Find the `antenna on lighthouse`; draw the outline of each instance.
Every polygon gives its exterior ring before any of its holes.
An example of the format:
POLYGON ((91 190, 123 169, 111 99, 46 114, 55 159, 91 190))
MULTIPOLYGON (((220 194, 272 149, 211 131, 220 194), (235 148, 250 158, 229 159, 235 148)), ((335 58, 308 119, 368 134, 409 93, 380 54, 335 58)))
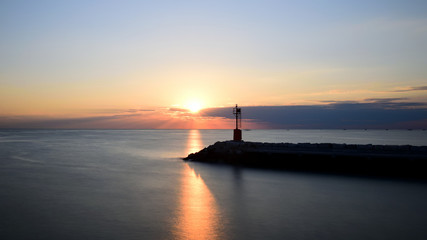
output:
POLYGON ((242 133, 241 129, 239 129, 241 126, 241 108, 239 108, 237 104, 236 105, 233 109, 233 114, 235 115, 236 119, 236 128, 234 129, 233 140, 234 141, 242 141, 242 133))

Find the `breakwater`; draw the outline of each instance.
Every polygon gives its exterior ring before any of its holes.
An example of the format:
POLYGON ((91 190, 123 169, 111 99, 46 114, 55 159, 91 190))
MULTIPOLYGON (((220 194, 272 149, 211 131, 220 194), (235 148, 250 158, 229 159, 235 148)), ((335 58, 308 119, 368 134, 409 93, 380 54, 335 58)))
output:
POLYGON ((218 142, 196 153, 190 154, 183 160, 216 163, 221 163, 244 166, 280 169, 296 171, 324 172, 342 174, 368 175, 375 176, 412 178, 419 179, 427 179, 427 172, 424 166, 427 161, 427 146, 393 145, 374 145, 368 144, 364 145, 350 144, 314 143, 300 143, 296 144, 288 143, 268 143, 236 141, 226 141, 222 142, 218 142))

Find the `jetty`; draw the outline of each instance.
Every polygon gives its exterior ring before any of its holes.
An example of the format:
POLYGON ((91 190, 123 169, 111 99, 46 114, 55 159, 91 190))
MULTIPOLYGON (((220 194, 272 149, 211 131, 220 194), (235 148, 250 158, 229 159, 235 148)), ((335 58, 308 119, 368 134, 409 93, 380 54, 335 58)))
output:
POLYGON ((229 164, 237 166, 257 167, 297 171, 320 172, 342 174, 365 175, 384 177, 397 177, 421 179, 427 179, 427 172, 425 167, 427 160, 427 146, 395 145, 372 145, 321 143, 269 143, 237 141, 221 141, 209 146, 196 153, 189 154, 184 160, 202 162, 229 164))
POLYGON ((241 123, 241 109, 237 105, 232 109, 236 119, 236 127, 233 133, 233 141, 216 142, 216 143, 207 147, 196 153, 189 154, 184 160, 212 163, 219 163, 250 167, 280 169, 295 171, 317 172, 332 173, 336 174, 367 175, 377 177, 393 177, 409 179, 420 179, 427 180, 427 172, 425 166, 427 162, 427 146, 395 145, 349 144, 323 143, 275 143, 247 142, 242 140, 241 123))

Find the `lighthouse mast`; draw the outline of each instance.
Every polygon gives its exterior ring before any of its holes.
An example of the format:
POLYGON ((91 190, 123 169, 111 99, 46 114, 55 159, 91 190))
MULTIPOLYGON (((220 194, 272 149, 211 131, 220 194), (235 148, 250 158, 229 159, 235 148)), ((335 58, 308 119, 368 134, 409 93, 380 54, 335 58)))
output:
POLYGON ((238 128, 241 127, 241 108, 239 108, 237 104, 236 105, 233 109, 233 114, 235 115, 236 119, 236 129, 235 127, 233 137, 233 141, 242 141, 242 133, 241 129, 238 128))

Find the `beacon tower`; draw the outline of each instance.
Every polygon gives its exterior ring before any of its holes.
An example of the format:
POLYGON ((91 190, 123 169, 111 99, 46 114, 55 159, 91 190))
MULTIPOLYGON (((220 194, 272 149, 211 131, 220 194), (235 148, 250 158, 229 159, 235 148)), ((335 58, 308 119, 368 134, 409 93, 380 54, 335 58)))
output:
POLYGON ((239 108, 237 104, 236 105, 233 109, 233 114, 235 115, 236 119, 236 128, 234 129, 233 140, 234 141, 242 141, 242 132, 240 128, 241 128, 241 108, 239 108))

